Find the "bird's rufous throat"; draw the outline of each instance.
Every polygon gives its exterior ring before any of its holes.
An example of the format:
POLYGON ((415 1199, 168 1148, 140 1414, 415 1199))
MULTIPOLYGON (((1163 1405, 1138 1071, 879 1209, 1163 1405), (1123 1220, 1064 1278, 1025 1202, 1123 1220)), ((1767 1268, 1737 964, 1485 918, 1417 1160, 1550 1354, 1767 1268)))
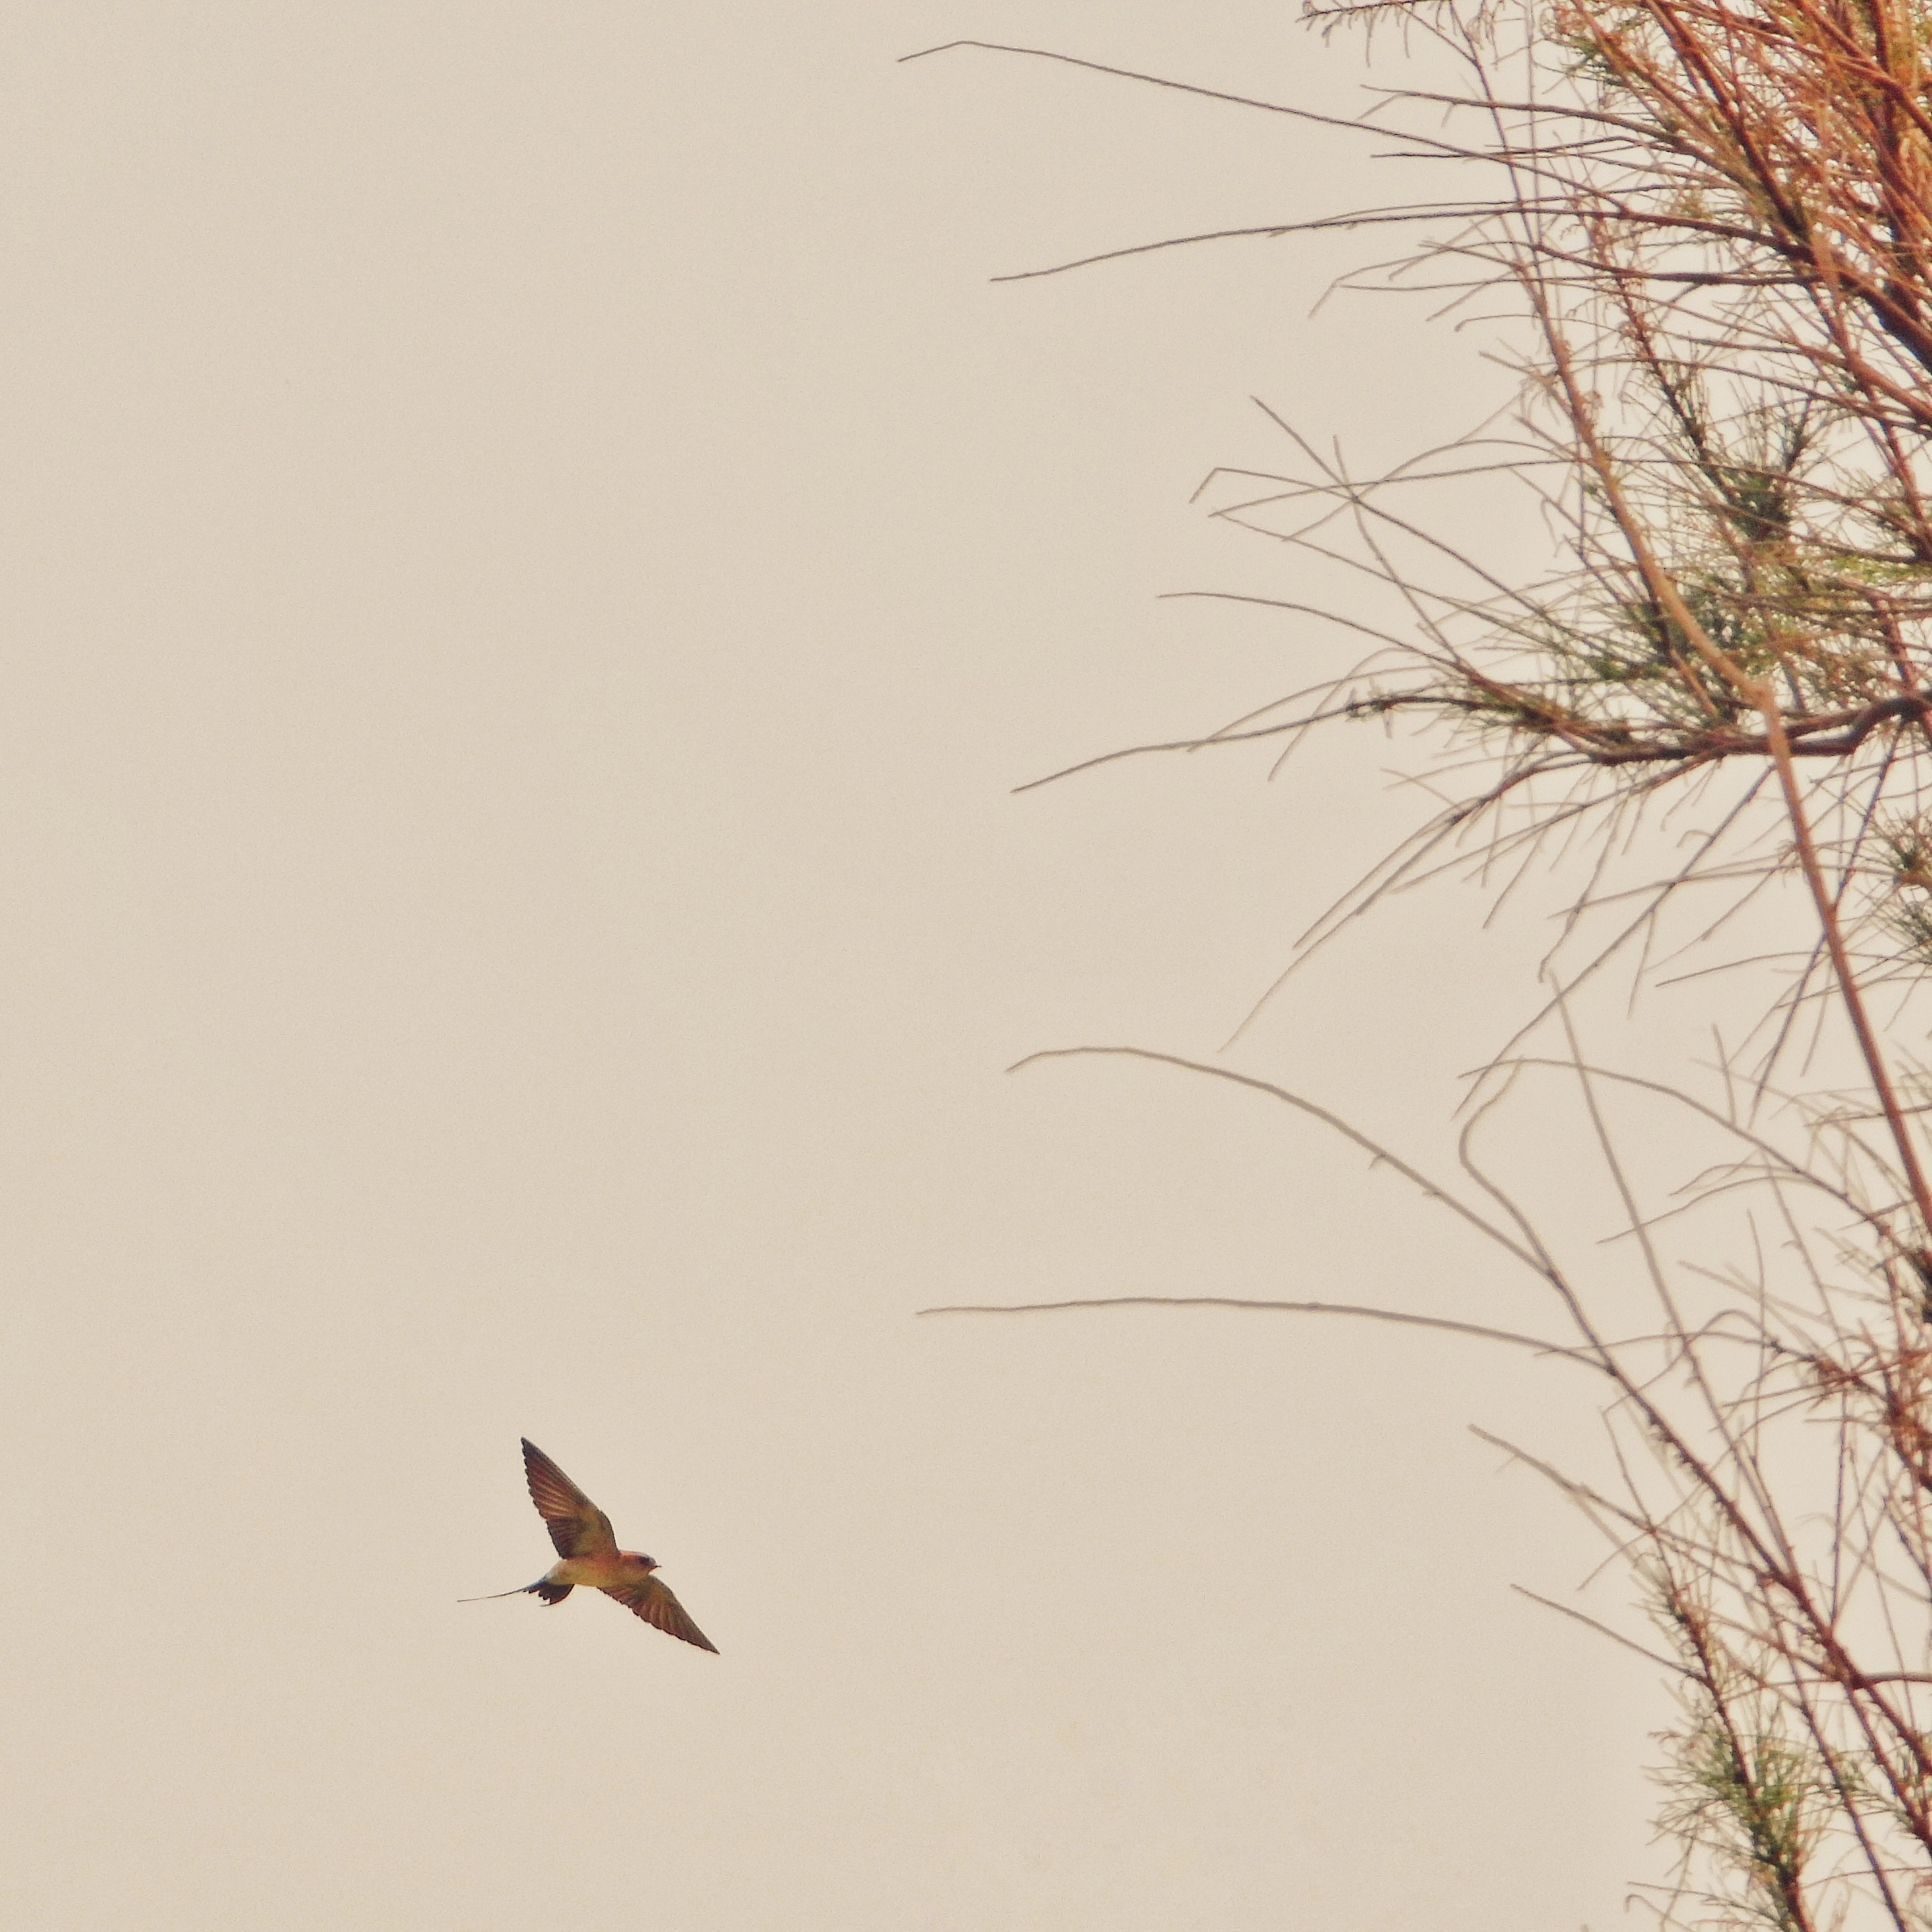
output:
POLYGON ((526 1438, 521 1444, 528 1486, 532 1501, 545 1522, 560 1558, 536 1582, 498 1596, 533 1593, 549 1606, 560 1603, 578 1585, 600 1589, 658 1629, 714 1654, 716 1648, 695 1625, 668 1587, 654 1574, 658 1566, 650 1556, 618 1549, 610 1520, 554 1462, 526 1438))

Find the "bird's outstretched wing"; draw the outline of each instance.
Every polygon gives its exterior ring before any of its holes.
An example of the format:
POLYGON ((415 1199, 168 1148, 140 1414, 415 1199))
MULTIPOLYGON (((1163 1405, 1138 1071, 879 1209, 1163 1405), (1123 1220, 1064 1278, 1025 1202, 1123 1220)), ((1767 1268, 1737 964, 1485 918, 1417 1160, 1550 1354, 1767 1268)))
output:
POLYGON ((604 1588, 604 1592, 660 1630, 716 1654, 716 1649, 686 1612, 669 1588, 651 1574, 636 1582, 604 1588))
POLYGON ((529 1490, 536 1507, 545 1521, 556 1550, 562 1558, 607 1556, 615 1553, 616 1545, 610 1520, 559 1467, 527 1439, 523 1438, 522 1447, 529 1490))

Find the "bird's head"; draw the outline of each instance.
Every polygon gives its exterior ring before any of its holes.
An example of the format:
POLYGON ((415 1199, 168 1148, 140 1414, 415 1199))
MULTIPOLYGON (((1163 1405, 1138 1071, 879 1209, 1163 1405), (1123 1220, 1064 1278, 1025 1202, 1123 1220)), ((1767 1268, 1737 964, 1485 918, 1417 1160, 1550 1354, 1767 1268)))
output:
POLYGON ((655 1570, 660 1567, 652 1558, 640 1552, 626 1552, 622 1553, 622 1558, 627 1567, 634 1568, 642 1573, 647 1574, 655 1570))

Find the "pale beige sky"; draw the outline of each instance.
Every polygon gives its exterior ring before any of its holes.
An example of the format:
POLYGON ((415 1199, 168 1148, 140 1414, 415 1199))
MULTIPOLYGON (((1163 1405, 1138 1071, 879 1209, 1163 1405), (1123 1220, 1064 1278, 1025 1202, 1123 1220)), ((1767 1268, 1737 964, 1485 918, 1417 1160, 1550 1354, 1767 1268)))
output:
MULTIPOLYGON (((1528 1294, 1400 1184, 1262 1102, 1149 1068, 1001 1069, 1036 1048, 1106 1040, 1212 1054, 1319 908, 1413 818, 1369 734, 1340 734, 1269 786, 1264 758, 1143 764, 1017 799, 1009 788, 1092 750, 1217 724, 1346 652, 1305 626, 1155 599, 1203 585, 1292 595, 1287 560, 1187 507, 1205 470, 1278 451, 1250 394, 1376 459, 1463 426, 1498 392, 1473 341, 1366 299, 1312 304, 1362 238, 1232 245, 1004 288, 990 274, 1192 227, 1310 216, 1391 192, 1342 139, 1035 63, 896 56, 962 34, 1024 41, 1350 112, 1364 76, 1276 4, 104 4, 66 0, 3 13, 4 833, 8 1699, 2 1918, 40 1932, 458 1932, 612 1922, 734 1932, 1078 1932, 1604 1926, 1650 1853, 1641 1765, 1664 1713, 1642 1668, 1507 1592, 1569 1589, 1596 1558, 1582 1529, 1463 1430, 1475 1420, 1561 1450, 1585 1433, 1558 1372, 1408 1333, 1192 1315, 918 1322, 927 1304, 1130 1292, 1310 1295, 1522 1317, 1528 1294), (520 1486, 518 1436, 538 1442, 653 1556, 722 1655, 670 1643, 601 1600, 455 1605, 536 1576, 550 1552, 520 1486)), ((1438 1148, 1458 1088, 1526 1006, 1533 942, 1466 901, 1381 921, 1293 982, 1238 1057, 1395 1137, 1438 1148)))

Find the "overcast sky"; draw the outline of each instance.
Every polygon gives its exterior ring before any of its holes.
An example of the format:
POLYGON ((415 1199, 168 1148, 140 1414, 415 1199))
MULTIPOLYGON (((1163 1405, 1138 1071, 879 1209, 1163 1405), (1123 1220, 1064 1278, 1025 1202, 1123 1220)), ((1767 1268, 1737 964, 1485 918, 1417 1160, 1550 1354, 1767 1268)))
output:
MULTIPOLYGON (((988 278, 1131 242, 1393 199, 1363 142, 1062 68, 970 52, 896 62, 959 35, 1020 41, 1346 114, 1366 102, 1358 47, 1309 35, 1288 4, 118 4, 0 9, 6 649, 0 708, 7 1592, 4 1916, 41 1932, 463 1932, 606 1922, 731 1932, 1040 1932, 1604 1927, 1656 1866, 1642 1769, 1668 1712, 1644 1667, 1508 1590, 1572 1591, 1599 1553, 1560 1503, 1466 1433, 1475 1421, 1559 1454, 1588 1442, 1588 1404, 1558 1369, 1406 1330, 1181 1312, 916 1320, 929 1304, 1142 1292, 1322 1298, 1528 1321, 1534 1297, 1402 1183, 1264 1100, 1160 1068, 1090 1060, 1002 1070, 1035 1049, 1098 1042, 1214 1058, 1318 912, 1423 808, 1387 778, 1414 750, 1343 730, 1269 781, 1268 754, 1136 762, 1020 796, 1011 788, 1098 750, 1207 729, 1346 661, 1351 646, 1274 613, 1158 600, 1180 589, 1297 596, 1292 560, 1188 504, 1210 467, 1282 460, 1254 398, 1373 464, 1465 427, 1504 392, 1482 348, 1411 305, 1319 295, 1374 237, 1231 243, 1013 285, 988 278), (721 1654, 674 1643, 599 1598, 455 1604, 530 1581, 552 1555, 523 1489, 518 1437, 537 1441, 650 1553, 721 1654)), ((1460 1085, 1531 1005, 1537 935, 1453 892, 1367 923, 1289 983, 1228 1058, 1408 1146, 1442 1147, 1460 1085)))

